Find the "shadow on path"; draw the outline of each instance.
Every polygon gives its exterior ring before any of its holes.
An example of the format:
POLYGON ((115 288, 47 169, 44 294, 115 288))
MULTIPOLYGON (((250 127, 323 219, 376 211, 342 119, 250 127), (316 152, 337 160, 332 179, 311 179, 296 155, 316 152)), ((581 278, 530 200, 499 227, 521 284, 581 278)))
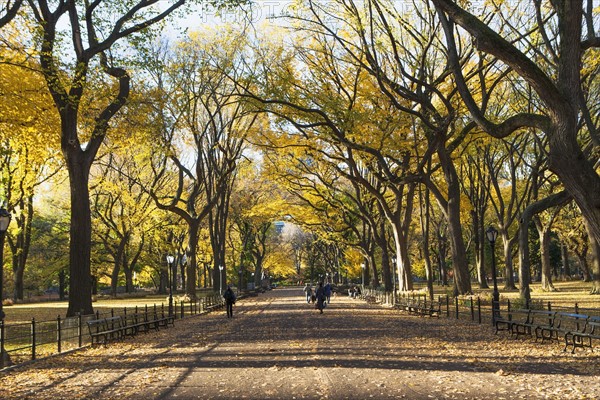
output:
POLYGON ((281 288, 239 301, 234 310, 234 318, 226 319, 224 311, 176 321, 175 327, 109 345, 40 361, 4 374, 0 386, 3 399, 23 398, 42 399, 70 398, 123 399, 219 398, 280 399, 325 398, 339 399, 372 398, 488 398, 493 395, 508 398, 591 398, 600 391, 600 361, 590 353, 566 354, 558 344, 539 345, 527 340, 511 340, 506 336, 493 334, 491 327, 445 319, 415 317, 346 297, 335 297, 322 314, 306 303, 301 288, 281 288))

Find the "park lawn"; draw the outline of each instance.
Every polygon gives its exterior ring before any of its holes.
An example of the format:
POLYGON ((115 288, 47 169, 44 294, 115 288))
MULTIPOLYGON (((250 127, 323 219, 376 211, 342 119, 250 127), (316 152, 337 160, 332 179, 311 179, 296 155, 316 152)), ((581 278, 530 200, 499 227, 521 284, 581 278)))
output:
MULTIPOLYGON (((56 320, 58 316, 65 318, 68 305, 68 301, 46 301, 44 302, 15 304, 11 306, 4 306, 3 309, 6 315, 5 320, 6 324, 16 323, 31 322, 33 317, 37 321, 45 321, 56 320)), ((107 311, 111 309, 119 310, 125 308, 144 307, 146 306, 151 307, 155 305, 159 308, 163 303, 166 308, 168 304, 168 297, 164 295, 148 295, 143 297, 134 297, 100 298, 93 303, 94 311, 107 311)), ((200 290, 197 294, 200 297, 204 296, 211 291, 200 290)), ((175 302, 179 303, 179 295, 175 294, 173 296, 175 302)))
MULTIPOLYGON (((591 282, 578 281, 562 281, 554 282, 554 285, 557 290, 553 292, 542 291, 540 282, 531 284, 531 294, 532 300, 546 304, 550 301, 554 306, 569 307, 574 307, 576 303, 580 308, 593 308, 600 309, 600 295, 589 295, 592 286, 591 282)), ((518 300, 520 296, 519 290, 508 291, 503 289, 503 283, 499 281, 498 285, 501 303, 508 299, 512 302, 518 300)), ((477 283, 473 283, 472 288, 475 296, 481 295, 482 299, 491 300, 492 294, 492 288, 490 283, 490 289, 479 289, 477 283)), ((451 295, 452 292, 451 287, 434 286, 434 291, 436 295, 451 295)))
MULTIPOLYGON (((543 292, 539 283, 532 284, 532 299, 545 303, 550 302, 555 306, 572 307, 577 303, 580 308, 593 308, 600 309, 600 295, 589 295, 591 283, 579 281, 561 281, 553 283, 558 290, 554 292, 543 292)), ((38 321, 56 320, 57 315, 64 319, 68 305, 67 301, 53 301, 51 302, 27 303, 4 307, 7 323, 13 323, 30 322, 33 317, 38 321)), ((149 296, 126 298, 122 297, 114 298, 100 298, 93 305, 95 310, 104 310, 128 308, 150 306, 163 304, 167 307, 168 297, 164 295, 147 295, 149 296)), ((501 284, 499 288, 501 300, 509 299, 513 301, 519 298, 519 291, 504 291, 501 284)), ((475 283, 473 289, 475 295, 480 295, 485 298, 491 299, 492 288, 483 290, 477 288, 475 283)), ((447 287, 435 286, 435 295, 444 295, 452 291, 447 287)), ((198 296, 212 292, 203 290, 198 292, 198 296)), ((179 295, 174 295, 174 300, 178 301, 179 295)))

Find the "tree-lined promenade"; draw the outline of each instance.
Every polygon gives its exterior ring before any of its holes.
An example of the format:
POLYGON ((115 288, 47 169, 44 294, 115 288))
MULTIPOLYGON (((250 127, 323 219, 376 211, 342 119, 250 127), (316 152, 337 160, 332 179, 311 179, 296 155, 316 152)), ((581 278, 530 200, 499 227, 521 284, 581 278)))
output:
POLYGON ((3 399, 101 398, 106 399, 293 399, 357 399, 361 398, 466 399, 504 398, 509 399, 567 399, 596 398, 600 387, 597 373, 600 369, 600 361, 591 352, 579 352, 575 358, 555 343, 542 345, 527 340, 513 340, 504 335, 494 335, 491 327, 475 325, 444 318, 419 318, 346 297, 335 297, 322 315, 305 302, 301 287, 278 289, 237 302, 233 319, 227 319, 222 311, 177 321, 175 327, 125 340, 31 363, 3 373, 0 386, 3 399))

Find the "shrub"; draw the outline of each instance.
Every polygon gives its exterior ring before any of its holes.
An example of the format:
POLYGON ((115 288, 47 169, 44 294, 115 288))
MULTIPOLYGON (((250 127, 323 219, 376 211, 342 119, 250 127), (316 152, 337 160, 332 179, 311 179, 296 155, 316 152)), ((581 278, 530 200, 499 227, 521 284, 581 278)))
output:
POLYGON ((2 305, 5 306, 10 306, 14 305, 14 303, 12 299, 5 299, 2 301, 2 305))
POLYGON ((540 299, 533 299, 529 300, 529 307, 527 307, 527 305, 523 298, 518 298, 511 300, 511 309, 528 309, 526 308, 540 310, 545 309, 544 304, 544 302, 540 299))

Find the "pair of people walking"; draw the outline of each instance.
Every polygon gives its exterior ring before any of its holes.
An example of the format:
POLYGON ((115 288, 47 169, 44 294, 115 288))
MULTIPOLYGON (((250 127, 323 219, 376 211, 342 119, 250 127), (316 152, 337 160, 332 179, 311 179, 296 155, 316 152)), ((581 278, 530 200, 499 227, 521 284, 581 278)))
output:
POLYGON ((311 302, 315 303, 315 308, 319 310, 322 315, 323 310, 330 301, 332 291, 331 286, 328 282, 325 286, 320 282, 314 292, 309 283, 307 283, 303 290, 305 294, 307 303, 310 304, 311 302))

